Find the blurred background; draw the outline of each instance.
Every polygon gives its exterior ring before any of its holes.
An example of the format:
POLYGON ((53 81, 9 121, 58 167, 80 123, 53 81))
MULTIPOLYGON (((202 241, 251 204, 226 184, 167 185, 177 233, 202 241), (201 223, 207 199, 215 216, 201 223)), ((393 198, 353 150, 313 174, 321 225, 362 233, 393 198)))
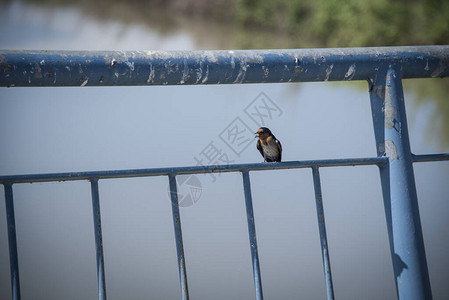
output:
MULTIPOLYGON (((0 88, 0 175, 163 167, 195 165, 203 150, 212 143, 234 163, 262 162, 254 143, 239 154, 232 152, 219 135, 238 117, 254 132, 259 125, 244 112, 262 93, 280 109, 266 124, 283 144, 285 161, 376 156, 367 82, 340 83, 266 84, 209 86, 45 88, 0 88)), ((312 1, 190 0, 4 1, 0 2, 0 49, 117 50, 265 49, 449 44, 449 1, 386 1, 312 1)), ((14 184, 14 198, 22 299, 97 299, 95 251, 89 182, 14 184)), ((103 180, 99 182, 102 219, 107 293, 109 299, 178 299, 180 292, 167 177, 103 180)), ((250 173, 265 299, 325 299, 325 292, 311 171, 306 169, 250 173)), ((335 294, 338 299, 396 299, 378 169, 371 167, 321 168, 323 197, 335 294)), ((181 209, 184 243, 191 299, 252 299, 254 294, 241 174, 228 173, 215 176, 198 174, 193 186, 201 191, 193 203, 187 202, 181 209)), ((449 162, 415 164, 414 168, 428 264, 434 299, 446 299, 449 295, 448 277, 449 162)), ((416 154, 449 152, 449 79, 444 79, 403 80, 412 151, 416 154)), ((0 299, 11 299, 4 193, 0 187, 0 299)), ((191 192, 188 178, 180 177, 178 183, 180 192, 186 195, 191 192)))

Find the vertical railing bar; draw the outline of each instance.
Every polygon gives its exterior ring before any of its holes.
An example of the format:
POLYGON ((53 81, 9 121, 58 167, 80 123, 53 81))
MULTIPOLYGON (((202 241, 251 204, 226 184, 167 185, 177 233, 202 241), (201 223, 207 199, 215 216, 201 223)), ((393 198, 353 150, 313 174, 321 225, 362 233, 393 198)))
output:
POLYGON ((322 201, 321 180, 320 182, 319 168, 315 165, 312 169, 314 186, 315 194, 316 206, 318 222, 320 238, 323 266, 324 271, 325 281, 327 292, 327 300, 334 300, 334 294, 330 262, 328 246, 323 205, 322 201))
POLYGON ((177 252, 178 264, 182 297, 183 300, 188 300, 189 298, 186 267, 184 251, 183 246, 182 232, 180 215, 177 189, 176 178, 176 174, 169 174, 169 181, 170 193, 172 208, 173 219, 175 236, 177 252))
POLYGON ((255 223, 253 209, 251 190, 249 175, 249 173, 247 170, 242 171, 243 179, 244 192, 246 208, 248 228, 252 261, 253 273, 255 287, 256 297, 257 300, 263 300, 263 295, 261 277, 259 260, 257 243, 256 234, 255 223))
MULTIPOLYGON (((376 145, 377 157, 386 156, 385 149, 385 131, 384 127, 385 123, 384 106, 386 78, 385 74, 388 70, 379 70, 375 78, 368 80, 371 109, 374 133, 376 145)), ((396 261, 395 258, 392 222, 392 220, 390 186, 390 176, 389 163, 379 165, 379 170, 384 207, 389 243, 390 252, 392 259, 393 269, 396 269, 395 265, 396 261)), ((395 281, 396 293, 397 298, 399 299, 398 288, 398 277, 394 276, 395 281)))
POLYGON ((92 201, 93 211, 93 215, 95 238, 96 252, 97 274, 98 286, 99 300, 107 300, 106 294, 105 273, 104 268, 104 264, 103 245, 101 223, 100 206, 99 197, 98 182, 98 178, 90 178, 91 186, 92 201))
POLYGON ((21 300, 20 289, 19 269, 18 265, 17 242, 16 235, 13 196, 12 184, 6 182, 4 185, 5 198, 5 202, 7 217, 8 237, 10 264, 11 281, 12 295, 12 300, 21 300))
POLYGON ((386 154, 389 159, 389 171, 391 204, 393 252, 393 265, 396 278, 399 298, 404 299, 432 299, 432 295, 427 264, 415 182, 413 167, 413 163, 408 130, 402 84, 402 77, 399 67, 393 66, 386 72, 384 112, 384 127, 385 149, 386 154))

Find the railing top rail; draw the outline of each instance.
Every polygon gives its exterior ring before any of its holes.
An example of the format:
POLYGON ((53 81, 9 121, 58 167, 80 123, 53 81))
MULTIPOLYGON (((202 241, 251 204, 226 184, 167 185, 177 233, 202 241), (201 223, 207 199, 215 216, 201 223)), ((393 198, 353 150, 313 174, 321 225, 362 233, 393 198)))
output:
POLYGON ((358 158, 338 159, 320 160, 298 161, 292 161, 277 163, 260 163, 219 165, 174 167, 141 169, 115 170, 77 172, 39 174, 0 176, 0 184, 24 183, 39 182, 64 181, 85 180, 89 180, 93 178, 100 179, 139 177, 171 175, 201 174, 206 173, 217 173, 228 172, 251 171, 274 170, 302 168, 315 167, 360 166, 358 165, 382 165, 388 162, 388 157, 373 157, 371 158, 358 158))
MULTIPOLYGON (((159 176, 168 175, 178 175, 231 172, 248 171, 276 170, 289 169, 319 167, 328 167, 374 165, 381 166, 388 163, 388 158, 384 156, 382 157, 355 158, 297 161, 290 161, 278 163, 260 163, 238 164, 219 165, 197 166, 173 167, 157 168, 139 169, 117 170, 92 171, 76 172, 55 173, 0 176, 0 184, 24 183, 39 182, 64 181, 100 179, 139 177, 159 176)), ((413 155, 413 162, 419 162, 440 161, 449 160, 449 153, 437 154, 413 155)))
POLYGON ((397 66, 401 72, 402 78, 449 77, 449 46, 409 46, 404 47, 339 48, 323 49, 246 50, 180 51, 62 51, 0 50, 0 86, 115 86, 138 85, 182 85, 205 84, 258 83, 360 80, 372 79, 379 73, 391 66, 397 66))

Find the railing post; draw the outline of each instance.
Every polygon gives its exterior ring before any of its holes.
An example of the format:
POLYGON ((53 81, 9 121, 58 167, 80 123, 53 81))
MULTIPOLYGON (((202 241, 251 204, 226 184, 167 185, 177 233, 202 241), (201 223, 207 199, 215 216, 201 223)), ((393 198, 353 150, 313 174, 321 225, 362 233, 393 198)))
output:
MULTIPOLYGON (((377 157, 381 157, 385 155, 385 150, 384 107, 386 76, 386 70, 379 70, 376 77, 369 81, 369 88, 372 116, 376 146, 377 157)), ((387 163, 379 166, 379 171, 381 183, 384 206, 389 240, 390 252, 392 259, 397 297, 399 298, 396 271, 396 256, 394 250, 392 223, 390 187, 390 181, 389 164, 387 163)))
POLYGON ((381 179, 390 245, 398 299, 432 299, 429 276, 427 266, 414 177, 412 156, 407 125, 401 75, 398 71, 390 67, 386 72, 385 80, 378 75, 379 78, 375 79, 370 88, 374 127, 376 138, 377 151, 379 156, 385 153, 389 159, 389 164, 380 168, 381 179))
POLYGON ((188 288, 187 277, 183 244, 181 224, 177 189, 176 178, 174 174, 169 174, 169 182, 171 202, 172 208, 173 220, 175 235, 178 263, 179 272, 182 297, 183 300, 189 300, 189 295, 188 288))
POLYGON ((5 198, 5 202, 7 217, 8 239, 9 248, 10 264, 12 295, 12 300, 21 300, 20 289, 19 271, 18 262, 17 245, 15 223, 15 219, 13 197, 12 184, 6 182, 4 185, 5 198))
POLYGON ((256 294, 256 300, 263 300, 263 295, 261 278, 259 260, 256 233, 254 216, 249 175, 247 170, 242 171, 243 178, 244 192, 246 208, 248 228, 251 252, 253 272, 254 281, 256 294))
POLYGON ((93 212, 93 216, 95 237, 96 251, 97 273, 99 300, 107 300, 106 294, 105 273, 104 268, 104 264, 103 245, 101 224, 100 205, 99 201, 98 178, 91 178, 91 189, 93 212))

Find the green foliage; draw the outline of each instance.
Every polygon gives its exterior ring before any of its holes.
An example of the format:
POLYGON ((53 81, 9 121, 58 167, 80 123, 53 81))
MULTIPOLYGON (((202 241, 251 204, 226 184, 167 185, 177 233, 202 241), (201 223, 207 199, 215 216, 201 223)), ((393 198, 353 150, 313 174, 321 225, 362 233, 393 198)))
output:
POLYGON ((421 8, 422 17, 421 18, 426 20, 423 25, 425 33, 429 35, 429 39, 436 44, 448 44, 449 40, 449 1, 445 0, 427 0, 423 2, 421 8))
POLYGON ((314 40, 316 47, 378 46, 424 44, 440 44, 449 43, 449 0, 378 0, 374 1, 352 0, 341 1, 335 0, 316 0, 312 1, 300 0, 270 0, 266 1, 246 0, 233 0, 235 17, 239 24, 244 27, 255 26, 280 32, 286 32, 301 39, 314 40))

